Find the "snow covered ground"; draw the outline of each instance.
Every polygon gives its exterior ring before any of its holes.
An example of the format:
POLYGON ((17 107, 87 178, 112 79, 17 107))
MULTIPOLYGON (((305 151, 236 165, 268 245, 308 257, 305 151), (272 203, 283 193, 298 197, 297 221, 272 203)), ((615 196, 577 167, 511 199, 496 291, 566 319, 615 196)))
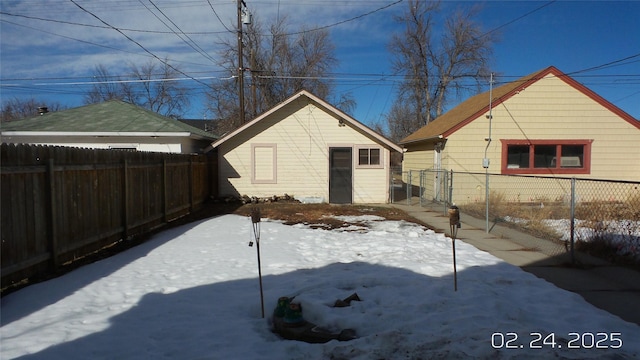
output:
MULTIPOLYGON (((574 224, 575 228, 574 233, 575 241, 589 242, 599 238, 600 241, 608 241, 611 245, 616 247, 616 251, 618 255, 629 256, 640 261, 640 222, 633 220, 620 220, 600 221, 596 222, 577 219, 574 224)), ((560 240, 569 242, 571 239, 571 219, 547 219, 542 221, 542 224, 551 229, 555 229, 558 234, 562 234, 560 240)), ((502 219, 513 224, 526 225, 530 221, 526 219, 507 216, 502 219)))
POLYGON ((451 239, 415 224, 369 216, 350 218, 355 224, 343 230, 311 229, 303 225, 288 226, 264 218, 260 228, 260 244, 266 315, 270 315, 279 296, 296 296, 306 319, 331 330, 354 329, 360 338, 350 341, 313 344, 282 339, 270 331, 268 320, 261 318, 256 246, 249 247, 252 221, 242 216, 226 215, 164 231, 138 247, 84 267, 58 278, 26 288, 2 298, 1 359, 372 359, 483 358, 500 359, 521 358, 620 359, 640 357, 640 327, 590 305, 579 296, 559 288, 460 241, 456 241, 458 292, 454 291, 451 239), (361 299, 344 308, 332 308, 334 302, 356 292, 361 299), (369 226, 356 225, 359 220, 369 226))

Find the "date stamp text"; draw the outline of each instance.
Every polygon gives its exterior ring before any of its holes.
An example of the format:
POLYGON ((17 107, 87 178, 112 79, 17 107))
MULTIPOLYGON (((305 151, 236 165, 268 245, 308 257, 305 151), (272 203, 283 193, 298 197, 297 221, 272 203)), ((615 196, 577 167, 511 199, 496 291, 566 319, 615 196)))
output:
POLYGON ((564 348, 569 349, 620 349, 623 345, 622 334, 619 332, 571 332, 560 335, 553 332, 547 333, 535 332, 531 332, 525 335, 514 332, 494 332, 491 336, 491 346, 495 349, 540 349, 547 348, 560 349, 564 348))

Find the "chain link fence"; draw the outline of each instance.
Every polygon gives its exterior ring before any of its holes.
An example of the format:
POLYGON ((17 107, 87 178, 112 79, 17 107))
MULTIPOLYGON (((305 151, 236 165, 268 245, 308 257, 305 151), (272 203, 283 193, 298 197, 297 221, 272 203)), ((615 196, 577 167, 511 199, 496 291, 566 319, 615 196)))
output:
POLYGON ((446 213, 447 208, 454 202, 466 215, 485 220, 487 231, 497 224, 513 227, 534 236, 537 240, 527 240, 522 246, 540 251, 552 256, 570 252, 573 259, 575 249, 606 257, 614 256, 640 265, 640 182, 580 179, 572 178, 492 174, 433 170, 416 170, 404 172, 395 168, 391 175, 391 202, 419 206, 446 213))

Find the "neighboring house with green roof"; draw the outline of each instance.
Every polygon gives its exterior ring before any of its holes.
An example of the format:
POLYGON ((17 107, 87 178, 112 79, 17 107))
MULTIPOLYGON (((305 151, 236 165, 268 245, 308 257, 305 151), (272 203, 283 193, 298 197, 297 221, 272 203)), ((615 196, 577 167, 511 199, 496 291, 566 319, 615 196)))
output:
MULTIPOLYGON (((489 173, 509 175, 530 175, 550 177, 567 177, 637 181, 640 177, 640 122, 636 119, 556 68, 552 66, 470 98, 400 141, 405 150, 403 161, 403 171, 416 170, 451 170, 459 172, 483 173, 487 164, 489 173)), ((457 197, 456 202, 477 201, 484 198, 484 177, 478 176, 478 181, 468 186, 472 191, 457 197)), ((523 188, 512 181, 504 187, 518 188, 523 199, 529 189, 523 188)), ((417 176, 410 181, 417 184, 417 176)))
POLYGON ((3 123, 0 126, 1 139, 3 143, 20 143, 89 148, 116 149, 156 152, 181 153, 199 153, 213 141, 217 139, 213 134, 170 118, 158 114, 135 105, 118 100, 112 100, 101 103, 88 105, 63 111, 47 113, 35 117, 3 123))

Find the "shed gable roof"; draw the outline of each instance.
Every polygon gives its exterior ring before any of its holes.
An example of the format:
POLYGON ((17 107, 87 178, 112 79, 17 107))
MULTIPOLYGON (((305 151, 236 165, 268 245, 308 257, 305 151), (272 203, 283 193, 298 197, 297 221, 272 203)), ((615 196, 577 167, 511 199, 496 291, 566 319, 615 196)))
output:
POLYGON ((370 128, 363 124, 316 96, 305 90, 302 90, 259 116, 236 129, 226 134, 210 145, 212 149, 217 147, 237 135, 249 130, 255 125, 264 119, 280 110, 301 97, 305 97, 311 101, 316 105, 337 118, 342 120, 346 124, 356 129, 378 143, 398 152, 402 152, 402 148, 390 140, 374 131, 370 128))
POLYGON ((54 133, 68 135, 82 135, 82 133, 99 133, 103 134, 114 133, 124 136, 128 133, 153 133, 159 135, 166 134, 187 133, 193 137, 205 139, 217 139, 213 135, 202 130, 129 103, 118 100, 110 100, 104 102, 46 114, 30 118, 3 123, 1 128, 3 132, 9 132, 54 133))
MULTIPOLYGON (((489 105, 490 91, 473 96, 403 139, 399 144, 406 144, 438 138, 445 138, 477 118, 489 111, 489 105)), ((636 127, 640 128, 640 122, 619 108, 609 102, 594 92, 551 65, 550 67, 523 77, 519 79, 496 88, 492 89, 492 103, 493 107, 507 100, 516 94, 550 74, 558 78, 616 114, 636 127)))

